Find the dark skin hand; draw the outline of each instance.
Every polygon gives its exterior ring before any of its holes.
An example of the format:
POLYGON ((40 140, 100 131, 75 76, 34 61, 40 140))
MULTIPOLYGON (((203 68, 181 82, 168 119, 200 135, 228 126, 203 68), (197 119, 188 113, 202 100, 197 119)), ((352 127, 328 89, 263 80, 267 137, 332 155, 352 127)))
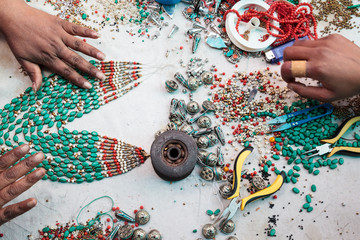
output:
POLYGON ((30 198, 21 202, 6 206, 6 204, 14 199, 34 185, 37 182, 45 175, 45 169, 39 168, 27 175, 26 174, 44 160, 44 156, 43 153, 37 153, 23 160, 14 166, 12 165, 26 155, 30 150, 29 146, 24 144, 7 153, 0 157, 0 225, 1 225, 14 218, 26 212, 31 209, 36 205, 37 201, 35 198, 30 198))
POLYGON ((349 40, 338 34, 334 34, 317 40, 310 40, 296 41, 293 46, 286 48, 284 52, 284 62, 281 68, 281 73, 284 80, 288 83, 288 87, 300 95, 307 98, 316 99, 325 102, 333 101, 360 94, 360 48, 349 40), (291 72, 291 60, 306 60, 306 76, 318 81, 323 85, 318 87, 310 86, 306 86, 300 82, 296 82, 291 72))
POLYGON ((42 81, 42 76, 40 66, 45 67, 52 71, 57 73, 76 85, 80 87, 88 89, 92 87, 90 83, 73 69, 75 68, 96 78, 103 80, 105 76, 102 72, 72 50, 78 51, 95 58, 101 60, 105 58, 104 54, 94 47, 86 43, 81 39, 76 36, 91 38, 95 39, 99 37, 98 33, 93 30, 70 23, 55 16, 50 15, 44 12, 28 6, 23 0, 0 0, 0 30, 4 35, 9 46, 14 55, 22 67, 29 75, 35 90, 40 88, 42 81))

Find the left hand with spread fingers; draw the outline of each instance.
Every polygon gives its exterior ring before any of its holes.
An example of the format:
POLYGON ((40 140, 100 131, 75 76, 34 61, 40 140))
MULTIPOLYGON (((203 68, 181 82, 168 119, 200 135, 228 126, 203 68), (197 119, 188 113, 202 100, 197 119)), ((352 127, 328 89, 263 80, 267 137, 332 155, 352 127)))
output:
POLYGON ((300 95, 307 98, 316 99, 325 102, 333 101, 360 94, 360 47, 356 45, 349 40, 339 34, 334 34, 317 40, 308 40, 296 41, 293 46, 286 48, 284 52, 284 62, 281 68, 281 74, 284 80, 288 83, 288 87, 300 95), (320 82, 322 86, 307 86, 299 82, 295 81, 295 77, 308 77, 320 82))
POLYGON ((30 150, 29 146, 24 144, 8 152, 0 157, 0 225, 1 225, 14 218, 30 210, 36 205, 37 201, 35 198, 30 198, 21 202, 6 206, 6 204, 14 199, 34 185, 37 182, 45 175, 45 169, 39 168, 28 174, 27 173, 35 167, 39 165, 44 159, 43 153, 37 153, 25 159, 13 166, 16 162, 26 155, 30 150))

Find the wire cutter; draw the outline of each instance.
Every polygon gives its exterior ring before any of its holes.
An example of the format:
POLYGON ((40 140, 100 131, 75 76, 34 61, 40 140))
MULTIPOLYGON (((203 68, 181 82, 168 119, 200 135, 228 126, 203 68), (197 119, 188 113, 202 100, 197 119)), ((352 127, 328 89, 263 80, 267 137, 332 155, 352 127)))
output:
POLYGON ((291 128, 292 128, 305 123, 322 117, 331 114, 333 111, 333 107, 330 103, 326 103, 324 104, 308 108, 277 117, 271 120, 267 121, 267 124, 275 125, 276 124, 282 124, 278 126, 270 130, 270 132, 274 132, 281 131, 291 128), (293 117, 303 114, 305 114, 313 110, 321 107, 326 109, 326 113, 322 114, 312 117, 311 118, 308 114, 306 119, 301 120, 289 123, 287 123, 287 120, 293 117))
POLYGON ((284 180, 286 176, 285 172, 283 171, 279 174, 274 182, 268 187, 264 189, 250 195, 242 199, 238 198, 240 194, 239 189, 240 191, 241 172, 242 166, 244 162, 248 155, 252 152, 253 148, 251 147, 247 147, 241 151, 238 155, 235 161, 233 175, 232 191, 229 194, 227 199, 231 200, 228 206, 223 210, 222 214, 218 217, 214 223, 215 224, 220 221, 220 226, 221 226, 233 217, 239 208, 243 211, 247 204, 259 199, 262 199, 269 196, 273 194, 279 190, 283 184, 284 180))
POLYGON ((336 153, 341 151, 342 152, 348 153, 350 155, 359 155, 360 153, 360 147, 335 146, 337 141, 342 137, 351 126, 360 121, 360 116, 356 116, 356 117, 349 118, 343 122, 337 131, 334 138, 330 139, 324 139, 320 141, 320 142, 325 144, 318 146, 313 149, 306 152, 303 154, 315 153, 307 157, 311 158, 315 156, 327 154, 327 157, 330 157, 336 153))

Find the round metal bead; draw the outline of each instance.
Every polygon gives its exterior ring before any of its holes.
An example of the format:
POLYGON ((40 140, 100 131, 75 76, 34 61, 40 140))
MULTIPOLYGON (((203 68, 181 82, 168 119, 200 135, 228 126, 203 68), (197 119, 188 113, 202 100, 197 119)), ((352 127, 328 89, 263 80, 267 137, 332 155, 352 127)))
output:
POLYGON ((201 128, 209 128, 211 125, 211 119, 207 116, 201 116, 197 121, 197 125, 201 128))
MULTIPOLYGON (((215 172, 215 176, 216 180, 220 180, 218 181, 225 179, 222 177, 224 177, 226 173, 225 172, 222 167, 218 166, 214 168, 215 172)), ((217 155, 216 157, 216 163, 218 160, 217 155)))
POLYGON ((219 189, 220 195, 225 199, 227 199, 232 191, 232 187, 231 183, 227 182, 223 184, 222 184, 219 189))
POLYGON ((198 153, 198 157, 201 161, 204 164, 212 167, 216 165, 218 160, 218 159, 217 155, 211 152, 208 152, 204 150, 199 150, 198 153))
POLYGON ((193 91, 197 90, 200 84, 199 85, 199 80, 193 77, 192 77, 188 79, 188 85, 189 89, 193 91))
POLYGON ((178 84, 173 80, 167 80, 165 83, 166 90, 169 92, 173 92, 177 90, 178 88, 178 84))
POLYGON ((205 136, 200 136, 197 141, 197 146, 200 148, 208 148, 209 146, 209 139, 205 136))
POLYGON ((207 135, 207 137, 209 141, 209 147, 211 147, 217 144, 219 141, 216 135, 217 134, 211 133, 207 135))
POLYGON ((142 209, 142 210, 137 211, 135 215, 135 222, 139 224, 140 225, 144 225, 149 222, 150 218, 150 214, 145 210, 142 209))
POLYGON ((121 240, 129 239, 133 234, 134 231, 132 227, 130 227, 132 226, 128 224, 126 225, 121 226, 119 230, 118 231, 118 235, 121 240))
POLYGON ((160 240, 162 239, 161 235, 159 231, 155 229, 151 230, 147 235, 147 240, 160 240))
POLYGON ((217 230, 215 226, 212 224, 207 224, 203 226, 202 232, 203 236, 207 239, 211 239, 215 238, 216 234, 217 234, 217 230))
POLYGON ((200 172, 200 174, 201 178, 207 181, 212 181, 214 178, 214 174, 213 170, 209 167, 203 167, 200 172))
POLYGON ((187 133, 187 134, 191 134, 194 130, 194 129, 191 125, 185 124, 182 126, 181 126, 180 130, 187 133))
POLYGON ((201 74, 201 81, 205 84, 209 85, 213 83, 213 81, 214 77, 212 73, 208 71, 207 71, 201 74))
POLYGON ((225 240, 238 240, 238 238, 234 236, 230 236, 230 237, 225 240))
POLYGON ((135 229, 133 233, 132 240, 146 240, 146 233, 143 229, 139 228, 135 229))
POLYGON ((193 101, 191 101, 187 104, 186 109, 187 107, 187 112, 191 115, 193 115, 199 112, 200 110, 200 106, 197 102, 193 101))
POLYGON ((234 231, 235 227, 235 224, 231 219, 227 221, 220 226, 220 231, 226 234, 232 233, 234 231))
POLYGON ((266 184, 265 180, 261 177, 257 175, 253 177, 252 180, 252 184, 256 189, 261 190, 265 188, 266 188, 267 185, 266 184))

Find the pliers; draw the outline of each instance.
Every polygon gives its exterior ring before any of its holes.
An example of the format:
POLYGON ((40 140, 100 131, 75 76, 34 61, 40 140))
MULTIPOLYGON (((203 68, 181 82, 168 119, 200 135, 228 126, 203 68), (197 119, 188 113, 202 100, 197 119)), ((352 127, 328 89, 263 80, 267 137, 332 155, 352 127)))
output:
POLYGON ((279 174, 274 182, 270 186, 266 188, 241 199, 239 198, 240 192, 241 170, 244 162, 248 155, 252 152, 253 148, 251 147, 247 147, 241 151, 238 155, 235 161, 233 175, 232 191, 230 193, 227 199, 232 199, 227 207, 223 211, 221 215, 215 220, 214 225, 220 221, 220 227, 234 216, 238 209, 244 210, 245 206, 249 203, 253 202, 253 201, 267 197, 276 192, 280 189, 284 182, 286 175, 284 171, 279 174))
POLYGON ((323 117, 332 113, 333 111, 333 107, 330 103, 326 103, 324 104, 308 108, 277 117, 273 119, 266 122, 267 124, 272 125, 281 124, 271 129, 270 132, 276 132, 281 131, 298 126, 307 122, 323 117), (299 115, 306 114, 311 111, 318 108, 325 108, 325 113, 312 117, 311 118, 308 114, 306 119, 301 120, 293 122, 287 123, 287 120, 294 117, 299 115))
POLYGON ((315 153, 307 157, 311 158, 315 156, 320 156, 326 154, 327 154, 327 157, 330 157, 336 153, 341 151, 342 152, 348 153, 350 155, 359 155, 360 153, 360 147, 335 146, 336 142, 340 139, 353 124, 360 121, 360 116, 356 116, 356 117, 349 118, 343 122, 341 126, 338 128, 337 133, 336 133, 334 138, 330 139, 324 139, 320 141, 320 142, 325 144, 318 146, 313 149, 306 152, 303 154, 315 153))

